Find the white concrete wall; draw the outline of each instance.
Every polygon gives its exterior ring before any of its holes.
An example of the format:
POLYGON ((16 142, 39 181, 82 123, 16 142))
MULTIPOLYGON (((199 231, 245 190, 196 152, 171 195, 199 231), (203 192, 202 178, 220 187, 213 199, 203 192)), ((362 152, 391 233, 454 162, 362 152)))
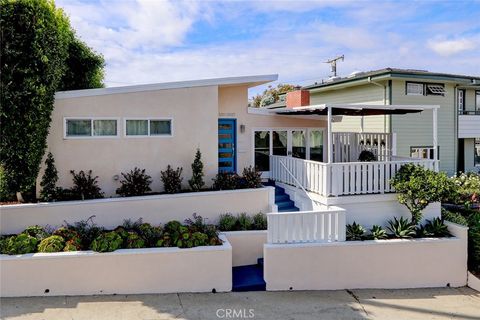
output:
POLYGON ((66 221, 71 223, 86 219, 95 214, 94 222, 101 226, 108 228, 113 228, 123 223, 124 219, 130 219, 135 220, 141 217, 146 222, 154 224, 165 223, 171 220, 178 220, 182 222, 187 218, 191 218, 194 212, 207 219, 208 223, 216 223, 220 214, 229 213, 240 213, 245 212, 250 214, 271 212, 271 207, 274 202, 274 187, 266 187, 265 188, 224 191, 218 191, 137 197, 62 202, 54 203, 42 203, 2 206, 0 210, 0 234, 6 234, 19 233, 29 226, 34 225, 48 225, 53 227, 62 225, 66 221))
POLYGON ((14 256, 0 255, 0 297, 75 295, 118 294, 170 293, 175 292, 211 292, 213 288, 218 292, 231 291, 232 281, 232 248, 224 236, 225 243, 221 246, 198 247, 189 249, 169 248, 124 249, 109 253, 96 253, 91 251, 79 252, 51 253, 39 253, 14 256))
POLYGON ((429 239, 361 241, 308 244, 299 244, 281 245, 265 244, 264 249, 264 277, 267 284, 267 290, 325 290, 367 288, 402 288, 443 287, 447 285, 454 287, 466 286, 467 280, 467 228, 454 224, 448 223, 450 231, 455 238, 429 239))
MULTIPOLYGON (((314 200, 318 201, 316 207, 321 208, 330 205, 338 206, 346 210, 346 221, 348 225, 354 222, 358 223, 367 228, 369 228, 375 224, 385 227, 388 225, 387 222, 395 217, 399 218, 402 217, 410 219, 411 215, 410 211, 403 205, 398 202, 396 194, 386 194, 370 195, 350 196, 334 197, 326 198, 310 193, 314 200)), ((441 216, 441 207, 440 203, 431 203, 423 212, 422 222, 441 216)))
POLYGON ((232 257, 233 261, 232 263, 234 267, 237 266, 252 265, 257 264, 258 258, 263 258, 263 246, 267 241, 267 230, 262 230, 260 231, 239 231, 225 232, 223 233, 227 238, 232 247, 232 257))

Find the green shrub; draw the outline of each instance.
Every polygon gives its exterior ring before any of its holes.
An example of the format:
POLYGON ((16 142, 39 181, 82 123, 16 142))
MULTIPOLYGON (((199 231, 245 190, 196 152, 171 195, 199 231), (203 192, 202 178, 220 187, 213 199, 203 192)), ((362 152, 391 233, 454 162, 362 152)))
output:
POLYGON ((8 254, 7 247, 7 243, 9 239, 9 237, 7 236, 0 236, 0 254, 8 254))
POLYGON ((383 227, 377 225, 373 225, 370 231, 372 239, 376 240, 385 239, 388 237, 386 230, 382 228, 383 227))
POLYGON ((469 231, 468 234, 469 238, 468 249, 468 259, 469 269, 473 271, 480 272, 480 212, 476 212, 471 214, 468 218, 469 231))
POLYGON ((145 194, 151 190, 150 185, 152 181, 151 177, 145 173, 145 169, 140 169, 136 167, 128 173, 121 173, 123 180, 120 180, 121 186, 115 192, 120 195, 125 197, 136 196, 140 196, 145 194))
POLYGON ((465 226, 468 226, 468 219, 459 213, 446 210, 447 209, 442 208, 441 211, 441 213, 442 219, 448 221, 465 226))
POLYGON ((58 173, 55 164, 53 156, 51 152, 49 152, 45 161, 45 169, 40 185, 42 189, 40 193, 40 199, 43 201, 52 201, 57 199, 57 189, 56 184, 58 180, 58 173))
POLYGON ((227 214, 221 214, 219 218, 218 227, 220 231, 232 231, 234 230, 237 223, 237 218, 233 215, 229 213, 225 213, 227 214))
POLYGON ((52 235, 52 236, 46 238, 42 240, 38 246, 38 251, 41 252, 58 252, 63 251, 63 250, 65 246, 65 240, 61 237, 56 235, 52 235))
POLYGON ((261 212, 259 212, 253 216, 253 229, 256 230, 267 230, 267 215, 261 212))
POLYGON ((166 171, 161 171, 161 179, 163 183, 164 187, 164 191, 169 194, 177 193, 182 190, 181 189, 181 183, 183 179, 181 176, 183 170, 184 169, 180 167, 175 170, 169 165, 168 164, 166 171))
POLYGON ((245 189, 246 188, 258 188, 262 186, 261 179, 261 172, 256 169, 258 168, 250 166, 244 168, 242 176, 245 189))
POLYGON ((191 189, 194 191, 198 191, 202 189, 205 184, 204 179, 203 181, 204 174, 203 170, 204 166, 202 161, 201 158, 201 154, 200 149, 197 149, 194 161, 191 166, 192 170, 192 178, 188 181, 191 189))
POLYGON ((11 201, 15 199, 15 195, 8 190, 8 185, 7 178, 4 167, 0 163, 0 201, 11 201))
POLYGON ((442 202, 455 204, 459 204, 463 205, 468 208, 473 204, 480 202, 480 173, 475 173, 472 172, 468 173, 461 173, 460 175, 452 177, 451 180, 455 186, 455 192, 450 193, 446 195, 442 202))
POLYGON ((71 229, 64 226, 59 228, 53 232, 53 235, 59 236, 66 240, 66 241, 72 239, 76 238, 80 238, 78 232, 72 229, 71 229))
POLYGON ((389 220, 388 222, 389 226, 387 227, 394 237, 399 238, 411 238, 415 236, 416 234, 416 229, 415 224, 409 221, 405 218, 401 217, 398 220, 395 216, 393 221, 389 220))
POLYGON ((440 201, 448 194, 454 192, 454 185, 448 178, 445 173, 439 173, 414 164, 405 164, 399 170, 392 180, 392 185, 398 194, 398 199, 399 203, 404 204, 409 210, 412 216, 411 220, 414 225, 418 224, 422 217, 422 212, 430 203, 440 201))
POLYGON ((78 251, 82 250, 82 246, 81 239, 77 237, 73 237, 65 242, 65 246, 63 250, 64 251, 78 251))
POLYGON ((240 179, 238 175, 235 173, 233 173, 222 172, 217 174, 215 178, 213 180, 213 189, 218 190, 233 190, 238 188, 240 179))
POLYGON ((100 234, 97 238, 95 238, 91 244, 91 248, 93 251, 100 252, 109 252, 114 251, 121 248, 123 243, 123 239, 122 238, 117 232, 111 231, 112 232, 108 232, 100 234))
POLYGON ((103 198, 103 194, 98 184, 98 176, 92 177, 92 170, 90 170, 86 173, 82 170, 77 173, 73 170, 70 171, 73 177, 73 182, 74 186, 71 190, 75 197, 82 200, 88 199, 92 199, 103 198))
POLYGON ((251 230, 253 225, 253 221, 252 217, 251 217, 245 213, 242 213, 237 216, 236 230, 241 230, 239 231, 247 230, 251 230))
POLYGON ((27 234, 22 233, 15 236, 9 237, 6 244, 6 252, 11 255, 16 254, 24 254, 36 252, 37 246, 39 241, 38 239, 27 234))
POLYGON ((207 245, 220 245, 222 244, 222 240, 219 237, 219 235, 216 226, 212 225, 207 225, 205 231, 205 233, 208 239, 207 241, 207 245))
POLYGON ((366 150, 362 150, 360 154, 358 160, 362 162, 368 162, 377 161, 377 157, 375 156, 373 152, 366 150))
POLYGON ((200 246, 204 246, 209 244, 208 241, 209 240, 207 235, 205 233, 199 232, 196 232, 192 233, 192 246, 195 247, 200 246))
POLYGON ((27 234, 35 238, 40 241, 49 236, 49 235, 45 230, 45 229, 37 225, 33 226, 31 226, 26 228, 22 233, 27 234))
POLYGON ((352 223, 354 224, 347 224, 346 229, 346 239, 350 241, 363 240, 366 231, 365 231, 364 227, 360 225, 355 222, 352 223))
POLYGON ((185 225, 188 227, 191 232, 200 232, 205 233, 206 230, 208 226, 205 219, 199 215, 198 216, 195 212, 193 215, 193 219, 189 218, 184 221, 185 225))

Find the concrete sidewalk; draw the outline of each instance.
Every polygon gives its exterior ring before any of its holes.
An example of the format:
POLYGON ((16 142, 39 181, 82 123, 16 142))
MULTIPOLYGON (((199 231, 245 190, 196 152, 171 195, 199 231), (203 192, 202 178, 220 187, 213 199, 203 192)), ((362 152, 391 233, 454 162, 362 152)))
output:
POLYGON ((258 292, 236 293, 192 294, 130 295, 71 297, 5 298, 0 300, 0 311, 1 319, 52 319, 56 320, 71 319, 85 319, 89 320, 102 319, 128 320, 137 319, 183 319, 187 320, 220 319, 269 319, 273 320, 310 319, 406 319, 410 320, 421 319, 480 319, 480 293, 468 288, 434 288, 436 289, 327 291, 293 292, 258 292))

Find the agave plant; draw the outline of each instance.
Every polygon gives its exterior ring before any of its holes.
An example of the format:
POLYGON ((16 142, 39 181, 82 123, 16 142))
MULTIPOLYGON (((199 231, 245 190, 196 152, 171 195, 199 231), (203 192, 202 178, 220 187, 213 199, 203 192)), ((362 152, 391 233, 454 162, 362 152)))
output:
POLYGON ((374 240, 384 239, 388 237, 386 230, 382 228, 383 227, 377 225, 373 225, 371 229, 370 228, 371 236, 374 240))
POLYGON ((393 222, 392 220, 388 221, 389 226, 387 227, 390 232, 397 238, 411 238, 415 236, 416 234, 416 229, 414 224, 407 219, 402 217, 398 220, 395 216, 393 222))
POLYGON ((427 222, 425 225, 425 230, 430 234, 436 237, 444 237, 452 235, 449 233, 448 228, 444 223, 444 221, 440 218, 438 217, 431 220, 427 220, 427 222))
POLYGON ((358 240, 362 240, 365 233, 366 232, 364 228, 360 225, 355 222, 352 223, 354 224, 348 224, 346 227, 346 236, 347 240, 353 241, 358 240))

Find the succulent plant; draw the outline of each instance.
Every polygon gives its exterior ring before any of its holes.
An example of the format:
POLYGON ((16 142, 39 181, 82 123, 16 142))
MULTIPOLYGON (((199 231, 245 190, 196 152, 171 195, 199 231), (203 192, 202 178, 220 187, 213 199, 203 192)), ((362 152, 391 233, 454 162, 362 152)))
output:
POLYGON ((38 246, 38 251, 41 252, 47 252, 51 253, 52 252, 58 252, 63 251, 63 250, 65 246, 65 240, 61 237, 57 235, 53 235, 51 236, 46 238, 42 240, 38 246))
POLYGON ((109 252, 114 251, 121 248, 123 243, 123 239, 122 238, 117 232, 113 231, 110 232, 103 233, 98 236, 98 237, 94 239, 91 245, 91 249, 98 252, 109 252))
POLYGON ((362 240, 365 233, 366 232, 364 228, 360 225, 355 222, 352 223, 354 224, 348 224, 346 227, 346 236, 347 240, 351 241, 362 240))
POLYGON ((66 242, 63 251, 78 251, 82 250, 82 244, 80 238, 76 237, 75 237, 67 241, 66 242))
POLYGON ((9 254, 21 254, 32 253, 36 251, 39 240, 34 237, 24 233, 22 233, 17 235, 9 237, 6 242, 6 252, 9 254))
POLYGON ((145 242, 136 232, 130 231, 126 239, 126 248, 141 248, 145 247, 145 242))
POLYGON ((77 239, 74 241, 79 243, 79 250, 81 247, 81 240, 79 234, 74 230, 67 227, 61 227, 59 228, 53 232, 53 235, 59 236, 61 237, 67 242, 73 239, 77 239))
POLYGON ((33 226, 30 226, 25 229, 22 233, 27 234, 35 238, 40 241, 48 237, 49 235, 45 230, 45 229, 37 225, 33 226))
POLYGON ((448 227, 445 225, 443 220, 437 217, 431 220, 427 220, 427 222, 425 225, 425 230, 430 234, 436 237, 442 237, 451 236, 450 232, 448 231, 448 227))
POLYGON ((139 226, 139 235, 144 239, 146 247, 154 247, 162 235, 163 231, 161 227, 159 227, 153 226, 148 223, 144 223, 139 226))
POLYGON ((374 240, 386 239, 388 236, 386 230, 385 230, 381 227, 377 225, 373 225, 371 229, 370 228, 371 236, 374 240))
POLYGON ((414 224, 408 220, 402 217, 401 216, 398 220, 395 216, 393 222, 392 220, 388 221, 389 226, 387 227, 390 232, 397 238, 411 238, 415 236, 416 234, 416 229, 414 224))

